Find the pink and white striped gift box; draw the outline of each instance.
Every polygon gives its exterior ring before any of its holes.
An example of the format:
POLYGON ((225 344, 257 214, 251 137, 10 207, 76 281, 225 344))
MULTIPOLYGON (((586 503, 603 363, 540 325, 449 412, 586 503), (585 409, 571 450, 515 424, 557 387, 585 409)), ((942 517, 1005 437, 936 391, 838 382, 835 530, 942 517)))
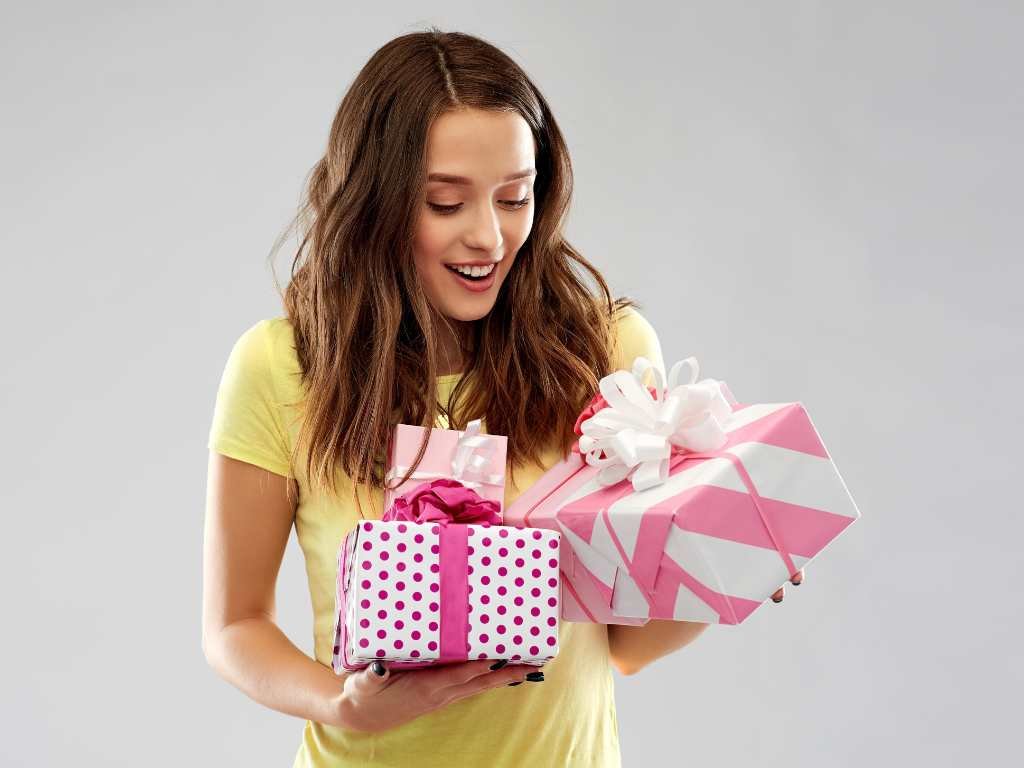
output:
POLYGON ((667 480, 638 492, 627 479, 608 486, 598 482, 598 467, 590 466, 578 452, 552 468, 505 510, 504 522, 561 531, 562 535, 562 618, 571 621, 640 624, 651 618, 730 624, 739 624, 861 515, 801 402, 741 405, 731 401, 732 414, 724 426, 728 440, 716 451, 672 453, 667 480))

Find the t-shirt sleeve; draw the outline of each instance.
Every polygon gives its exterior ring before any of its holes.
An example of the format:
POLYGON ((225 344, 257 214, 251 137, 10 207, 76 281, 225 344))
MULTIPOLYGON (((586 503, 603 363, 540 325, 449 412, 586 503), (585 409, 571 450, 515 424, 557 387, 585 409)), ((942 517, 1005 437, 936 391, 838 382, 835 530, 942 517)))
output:
POLYGON ((273 355, 270 321, 265 319, 252 326, 239 337, 230 352, 218 387, 208 442, 210 450, 229 457, 256 465, 285 477, 293 477, 288 441, 284 428, 275 378, 277 372, 273 355))
MULTIPOLYGON (((631 305, 620 311, 616 327, 617 331, 616 363, 615 369, 631 370, 636 357, 643 356, 664 373, 664 363, 660 341, 655 329, 647 319, 631 305)), ((649 371, 644 378, 648 384, 652 383, 649 371)))

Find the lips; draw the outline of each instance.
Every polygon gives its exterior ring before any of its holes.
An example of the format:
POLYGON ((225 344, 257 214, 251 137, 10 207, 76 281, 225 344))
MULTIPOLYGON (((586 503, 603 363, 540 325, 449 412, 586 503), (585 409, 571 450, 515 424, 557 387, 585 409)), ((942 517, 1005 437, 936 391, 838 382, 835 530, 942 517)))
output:
POLYGON ((493 264, 495 265, 499 263, 498 261, 488 261, 472 261, 453 263, 446 263, 445 266, 451 267, 460 266, 464 267, 481 266, 489 266, 493 264))
POLYGON ((469 264, 460 264, 456 265, 450 264, 444 264, 453 273, 471 280, 483 280, 488 278, 495 274, 496 270, 496 262, 491 262, 488 264, 494 264, 495 266, 490 271, 483 275, 477 276, 471 275, 467 275, 459 271, 456 266, 462 267, 477 266, 488 266, 483 264, 477 264, 473 265, 469 264))
POLYGON ((453 268, 449 267, 448 270, 459 285, 472 292, 479 293, 489 290, 496 282, 497 269, 492 269, 487 275, 475 278, 469 277, 460 273, 453 268))

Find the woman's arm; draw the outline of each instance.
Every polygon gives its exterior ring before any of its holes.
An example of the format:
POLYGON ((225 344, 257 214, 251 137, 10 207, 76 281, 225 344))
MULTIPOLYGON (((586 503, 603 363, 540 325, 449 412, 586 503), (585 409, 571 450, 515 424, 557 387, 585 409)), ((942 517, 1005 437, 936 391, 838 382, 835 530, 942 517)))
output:
MULTIPOLYGON (((202 646, 207 661, 218 674, 258 702, 279 712, 330 724, 338 720, 344 679, 294 646, 274 622, 274 586, 295 514, 294 503, 286 497, 286 478, 256 466, 210 452, 204 544, 202 646)), ((298 498, 293 485, 293 498, 298 498)))
POLYGON ((204 650, 209 663, 221 677, 230 682, 256 701, 277 711, 322 723, 337 724, 342 705, 341 701, 344 679, 305 654, 291 643, 269 616, 235 620, 221 629, 213 639, 204 643, 204 650))
POLYGON ((651 619, 645 626, 616 625, 608 624, 609 651, 612 663, 622 675, 633 675, 652 662, 689 644, 711 624, 705 623, 651 619))

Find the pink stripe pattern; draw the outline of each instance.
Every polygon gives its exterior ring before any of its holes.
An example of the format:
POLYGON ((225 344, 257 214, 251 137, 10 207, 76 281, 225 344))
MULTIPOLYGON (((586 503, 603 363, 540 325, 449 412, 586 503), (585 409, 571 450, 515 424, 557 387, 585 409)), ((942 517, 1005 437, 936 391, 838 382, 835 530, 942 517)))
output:
POLYGON ((637 626, 652 618, 739 625, 794 574, 822 552, 861 515, 802 403, 750 404, 731 403, 732 416, 725 426, 727 440, 718 450, 703 452, 680 450, 671 455, 668 478, 661 484, 637 492, 627 478, 608 487, 597 482, 597 470, 576 453, 553 467, 504 511, 504 522, 562 532, 562 619, 637 626))

